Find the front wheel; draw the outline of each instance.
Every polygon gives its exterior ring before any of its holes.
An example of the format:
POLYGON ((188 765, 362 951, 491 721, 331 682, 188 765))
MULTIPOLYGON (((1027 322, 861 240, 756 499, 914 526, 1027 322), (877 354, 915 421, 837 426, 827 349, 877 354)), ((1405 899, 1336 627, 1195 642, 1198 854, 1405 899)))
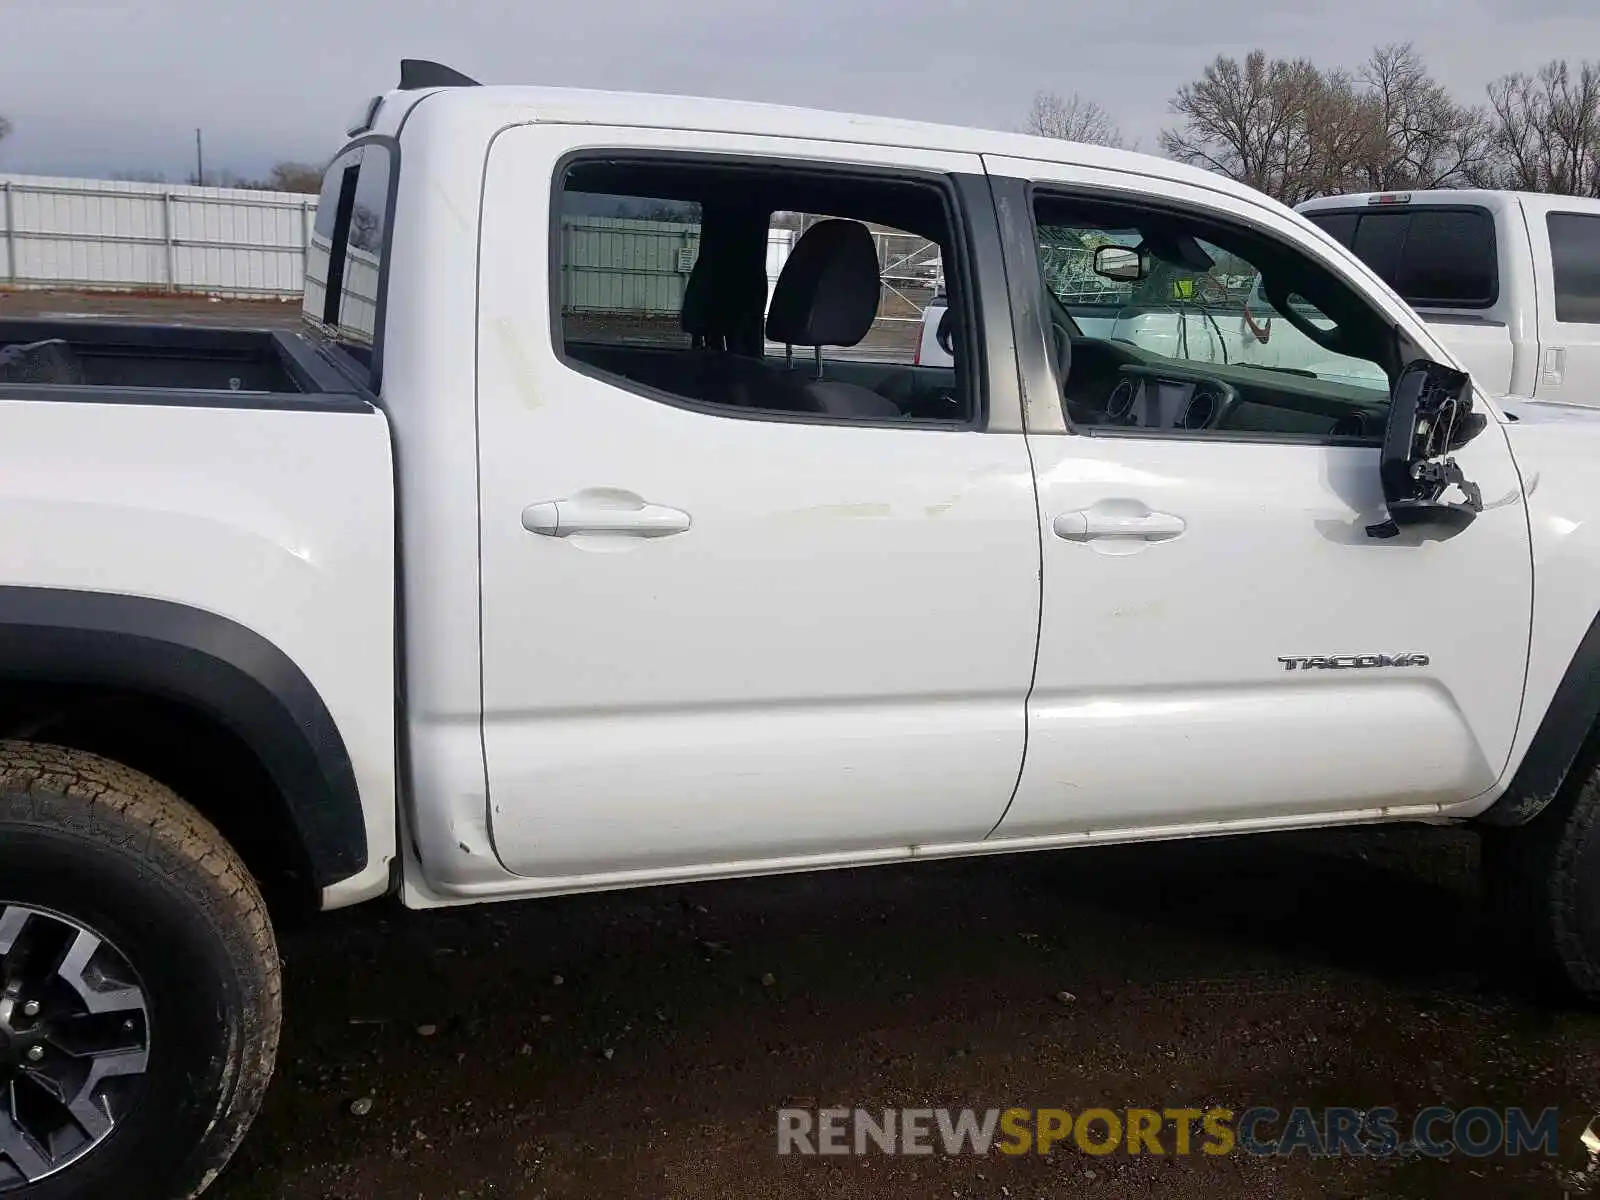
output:
POLYGON ((1571 778, 1549 806, 1525 826, 1483 830, 1482 874, 1492 917, 1506 938, 1506 952, 1531 966, 1545 978, 1566 983, 1588 1002, 1600 1003, 1600 766, 1571 778))
POLYGON ((96 756, 60 748, 0 740, 0 1200, 71 1200, 114 1196, 122 1200, 172 1200, 199 1195, 231 1156, 259 1107, 272 1071, 280 1026, 280 980, 275 942, 260 895, 239 859, 214 828, 166 788, 141 774, 96 756))

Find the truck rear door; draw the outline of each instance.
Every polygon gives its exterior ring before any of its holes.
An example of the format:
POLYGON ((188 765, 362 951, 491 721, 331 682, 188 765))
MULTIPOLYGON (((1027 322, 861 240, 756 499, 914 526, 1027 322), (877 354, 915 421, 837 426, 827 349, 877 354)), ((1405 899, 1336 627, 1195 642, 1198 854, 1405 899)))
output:
POLYGON ((1534 393, 1537 398, 1600 407, 1600 205, 1563 196, 1529 195, 1520 198, 1526 216, 1536 282, 1541 348, 1538 377, 1534 393))
POLYGON ((1007 341, 980 358, 979 305, 1009 338, 1006 299, 990 210, 963 212, 962 179, 984 186, 976 156, 658 130, 524 125, 497 136, 486 167, 478 327, 484 741, 494 845, 506 867, 525 876, 659 878, 905 854, 913 844, 980 839, 999 819, 1019 774, 1037 630, 1039 545, 1032 479, 1007 341), (914 367, 919 311, 877 276, 902 248, 881 245, 889 228, 939 242, 958 326, 955 368, 944 374, 914 367), (777 281, 763 279, 766 240, 776 229, 801 231, 777 281))

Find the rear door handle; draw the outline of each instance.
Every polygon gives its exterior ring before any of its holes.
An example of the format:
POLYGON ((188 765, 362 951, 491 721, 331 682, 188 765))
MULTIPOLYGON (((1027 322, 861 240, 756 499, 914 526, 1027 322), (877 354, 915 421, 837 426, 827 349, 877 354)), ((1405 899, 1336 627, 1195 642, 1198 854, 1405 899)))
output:
POLYGON ((1182 535, 1187 525, 1179 516, 1157 512, 1138 514, 1118 512, 1114 513, 1087 509, 1058 515, 1053 522, 1054 532, 1063 539, 1081 542, 1110 538, 1155 542, 1167 540, 1182 535))
POLYGON ((524 529, 544 536, 563 537, 584 534, 607 534, 652 538, 686 532, 693 523, 688 513, 672 507, 648 503, 633 493, 618 489, 596 488, 582 490, 571 497, 528 505, 522 512, 521 522, 524 529))

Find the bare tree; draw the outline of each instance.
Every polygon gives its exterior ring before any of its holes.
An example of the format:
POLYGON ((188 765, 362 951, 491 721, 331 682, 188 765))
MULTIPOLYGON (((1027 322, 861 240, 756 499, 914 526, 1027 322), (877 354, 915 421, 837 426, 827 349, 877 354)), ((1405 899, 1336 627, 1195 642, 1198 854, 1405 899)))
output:
POLYGON ((1600 64, 1584 62, 1574 71, 1563 59, 1547 63, 1534 77, 1520 72, 1502 77, 1488 87, 1494 161, 1480 182, 1514 189, 1600 197, 1600 64))
POLYGON ((14 127, 11 121, 2 114, 0 114, 0 141, 4 141, 13 131, 14 127))
POLYGON ((1305 137, 1309 157, 1302 174, 1302 185, 1291 204, 1310 197, 1349 190, 1362 160, 1372 155, 1372 147, 1383 140, 1384 128, 1377 105, 1350 72, 1341 69, 1323 72, 1319 81, 1309 82, 1304 103, 1305 137))
POLYGON ((276 164, 263 186, 274 190, 318 194, 321 190, 324 168, 315 164, 292 161, 284 161, 276 164))
POLYGON ((1180 88, 1169 107, 1181 120, 1179 127, 1161 131, 1160 146, 1172 158, 1217 171, 1290 204, 1339 188, 1369 152, 1375 126, 1372 102, 1361 94, 1349 72, 1323 72, 1307 59, 1270 59, 1258 49, 1241 61, 1221 55, 1204 69, 1201 78, 1180 88))
POLYGON ((1121 148, 1124 144, 1122 132, 1109 112, 1097 102, 1074 93, 1065 99, 1053 92, 1039 91, 1034 97, 1025 125, 1025 131, 1040 136, 1121 148))
POLYGON ((1433 78, 1410 42, 1378 47, 1354 75, 1372 122, 1348 186, 1365 190, 1426 189, 1472 182, 1481 176, 1491 156, 1491 125, 1483 108, 1457 104, 1445 88, 1433 78))
POLYGON ((1191 83, 1180 88, 1169 106, 1181 121, 1160 135, 1161 148, 1171 157, 1227 175, 1289 203, 1340 191, 1482 186, 1600 196, 1600 63, 1549 62, 1535 74, 1514 73, 1489 86, 1487 107, 1458 103, 1432 75, 1410 42, 1379 46, 1355 71, 1321 70, 1306 59, 1270 59, 1258 49, 1241 61, 1220 55, 1191 83))
MULTIPOLYGON (((313 164, 291 161, 283 161, 276 164, 265 178, 252 178, 226 168, 208 170, 206 180, 208 186, 250 190, 265 190, 308 193, 314 195, 320 193, 324 168, 313 164)), ((191 173, 185 181, 193 185, 197 180, 191 173)))
POLYGON ((1322 70, 1306 59, 1271 59, 1255 50, 1242 62, 1221 56, 1206 68, 1200 79, 1180 89, 1170 105, 1183 123, 1162 133, 1161 146, 1172 157, 1223 173, 1291 204, 1314 196, 1344 191, 1434 187, 1473 182, 1485 171, 1491 152, 1491 124, 1484 109, 1458 104, 1432 76, 1411 43, 1380 46, 1359 68, 1322 70))
POLYGON ((246 189, 252 187, 252 182, 237 172, 226 168, 214 167, 207 170, 203 179, 197 171, 188 171, 182 182, 191 186, 203 186, 213 188, 246 189))

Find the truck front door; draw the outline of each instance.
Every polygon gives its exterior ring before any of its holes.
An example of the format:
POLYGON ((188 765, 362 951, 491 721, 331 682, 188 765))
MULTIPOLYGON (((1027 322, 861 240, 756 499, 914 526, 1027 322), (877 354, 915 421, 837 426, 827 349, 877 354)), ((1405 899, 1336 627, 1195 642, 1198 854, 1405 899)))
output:
POLYGON ((1432 807, 1468 799, 1493 785, 1506 762, 1518 718, 1532 599, 1527 518, 1503 429, 1494 421, 1456 457, 1482 490, 1486 511, 1451 539, 1368 536, 1385 517, 1377 453, 1388 409, 1383 328, 1400 315, 1379 311, 1319 261, 1319 246, 1275 212, 1187 185, 1163 182, 1159 196, 1134 176, 1025 161, 985 160, 1034 223, 1008 245, 1010 271, 1025 271, 1040 246, 1054 266, 1044 310, 1069 325, 1073 282, 1095 279, 1095 247, 1112 242, 1144 246, 1160 269, 1194 278, 1191 353, 1166 353, 1074 332, 1036 388, 1062 390, 1061 412, 1028 402, 1044 539, 1042 632, 1022 783, 996 836, 1020 838, 1185 826, 1248 828, 1251 821, 1432 807), (1291 368, 1228 360, 1199 328, 1225 324, 1228 306, 1247 299, 1265 270, 1275 326, 1300 317, 1297 330, 1316 347, 1291 368))

